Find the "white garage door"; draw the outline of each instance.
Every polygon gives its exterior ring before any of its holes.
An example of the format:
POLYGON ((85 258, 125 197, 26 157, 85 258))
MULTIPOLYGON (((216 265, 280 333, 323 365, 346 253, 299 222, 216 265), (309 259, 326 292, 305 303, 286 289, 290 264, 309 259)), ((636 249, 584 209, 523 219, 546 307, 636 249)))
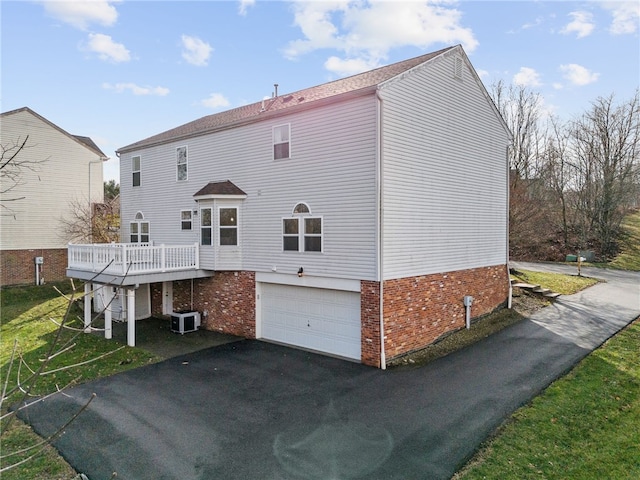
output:
POLYGON ((360 294, 356 292, 261 283, 261 302, 262 338, 358 360, 361 354, 360 294))

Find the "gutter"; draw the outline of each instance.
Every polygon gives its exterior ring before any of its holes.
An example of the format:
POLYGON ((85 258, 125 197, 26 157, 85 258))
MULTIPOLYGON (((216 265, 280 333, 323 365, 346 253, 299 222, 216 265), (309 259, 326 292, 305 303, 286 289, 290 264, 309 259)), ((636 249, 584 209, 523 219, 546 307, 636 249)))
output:
POLYGON ((510 201, 510 181, 509 146, 508 144, 505 150, 506 156, 506 203, 507 207, 506 212, 506 229, 505 227, 506 235, 506 268, 508 287, 508 301, 507 308, 511 310, 512 306, 513 288, 511 283, 509 261, 509 242, 510 238, 509 223, 510 201))

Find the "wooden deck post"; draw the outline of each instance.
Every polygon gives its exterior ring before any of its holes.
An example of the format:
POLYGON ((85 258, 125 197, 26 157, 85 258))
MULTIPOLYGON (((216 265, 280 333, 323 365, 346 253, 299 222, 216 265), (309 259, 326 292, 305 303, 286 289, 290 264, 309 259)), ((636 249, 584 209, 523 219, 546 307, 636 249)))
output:
POLYGON ((103 294, 103 298, 105 302, 104 311, 105 335, 105 339, 112 339, 112 306, 114 298, 113 290, 111 286, 106 285, 102 287, 103 292, 108 291, 107 295, 103 294))

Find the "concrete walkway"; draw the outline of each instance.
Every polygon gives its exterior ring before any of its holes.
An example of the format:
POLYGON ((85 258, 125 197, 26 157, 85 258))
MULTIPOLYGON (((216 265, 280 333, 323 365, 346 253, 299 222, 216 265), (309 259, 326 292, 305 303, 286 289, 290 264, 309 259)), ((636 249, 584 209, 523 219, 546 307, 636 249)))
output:
MULTIPOLYGON (((107 479, 116 471, 118 479, 244 479, 286 480, 305 479, 448 479, 474 452, 480 443, 510 414, 575 365, 583 357, 640 314, 640 274, 599 270, 587 273, 608 281, 571 296, 563 296, 552 306, 468 348, 421 367, 381 370, 258 341, 241 341, 218 346, 82 385, 28 409, 23 417, 43 436, 55 430, 95 392, 98 397, 55 444, 66 459, 92 480, 107 479)), ((516 265, 521 268, 551 269, 546 265, 516 265)))

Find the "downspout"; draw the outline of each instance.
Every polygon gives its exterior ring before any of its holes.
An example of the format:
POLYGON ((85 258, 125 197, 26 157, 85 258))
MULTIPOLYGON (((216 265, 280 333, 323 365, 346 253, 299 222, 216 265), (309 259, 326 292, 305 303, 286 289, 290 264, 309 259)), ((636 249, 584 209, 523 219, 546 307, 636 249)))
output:
POLYGON ((384 213, 383 198, 383 178, 382 145, 383 140, 382 101, 379 90, 376 90, 377 110, 377 126, 378 140, 376 143, 377 179, 378 224, 376 231, 377 237, 378 270, 377 274, 379 281, 379 319, 380 341, 380 368, 385 371, 386 368, 385 336, 384 323, 384 299, 383 248, 382 242, 383 238, 384 213))
POLYGON ((508 303, 507 308, 512 309, 512 299, 513 289, 510 278, 509 255, 509 224, 510 202, 510 175, 509 152, 509 144, 506 148, 506 168, 507 172, 506 181, 506 203, 507 207, 506 212, 506 268, 508 287, 508 303))

